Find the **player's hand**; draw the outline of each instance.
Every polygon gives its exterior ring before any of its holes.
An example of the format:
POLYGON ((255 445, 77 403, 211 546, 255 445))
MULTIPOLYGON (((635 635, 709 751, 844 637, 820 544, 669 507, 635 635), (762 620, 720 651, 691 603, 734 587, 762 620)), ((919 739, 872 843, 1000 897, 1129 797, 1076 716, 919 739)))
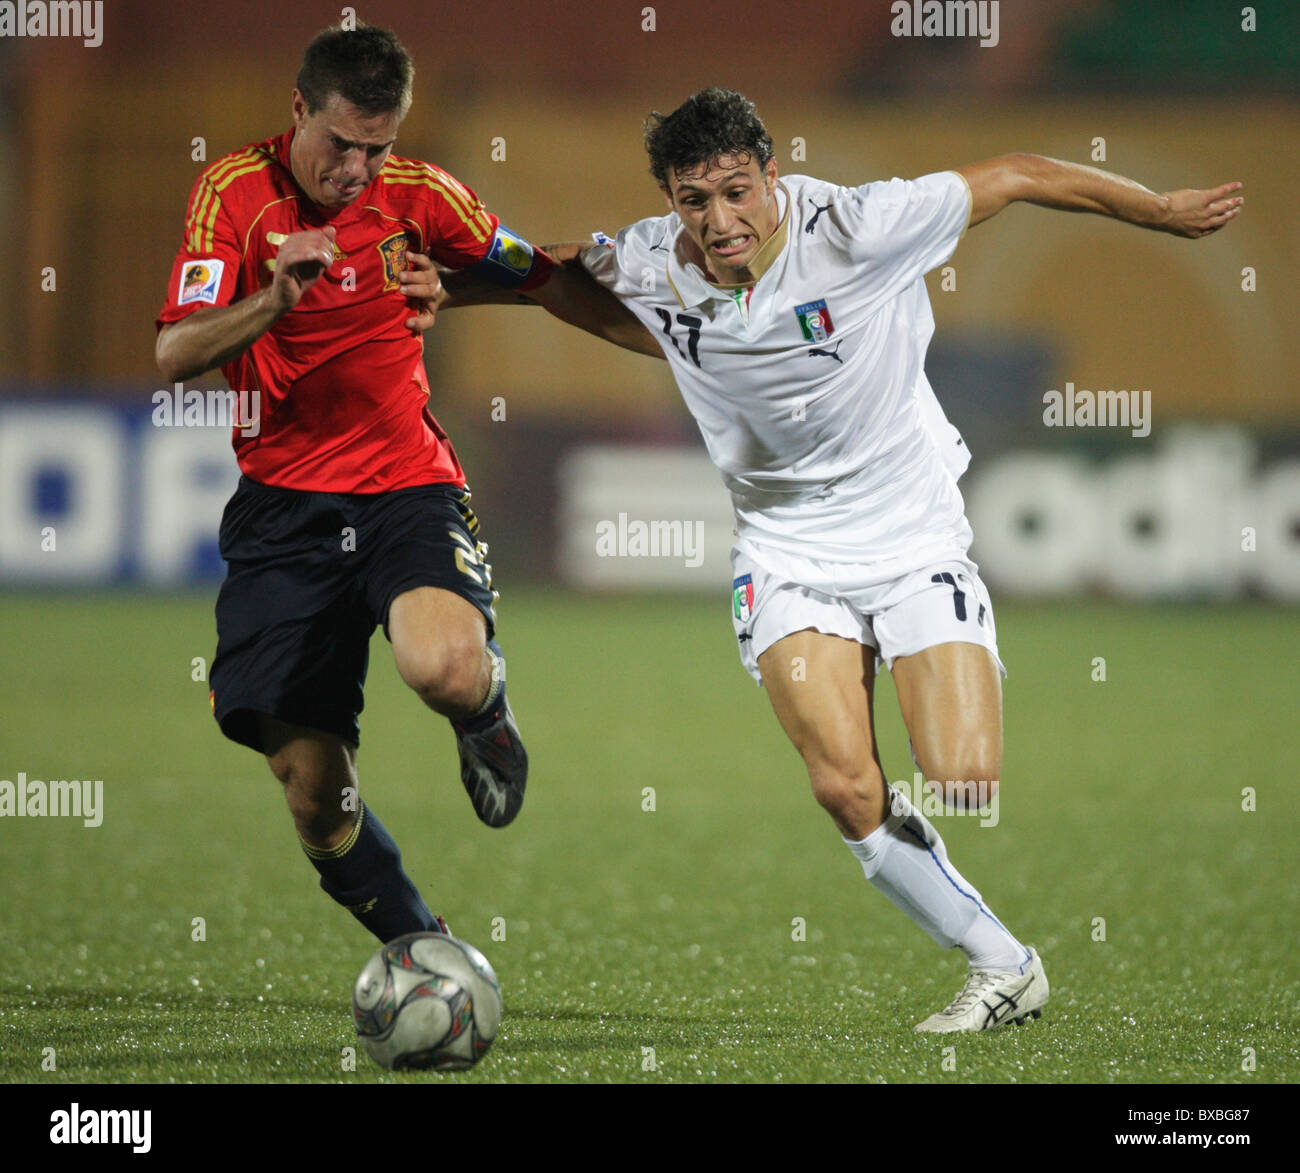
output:
POLYGON ((1165 219, 1154 227, 1183 237, 1198 238, 1218 230, 1239 214, 1245 198, 1232 195, 1244 186, 1239 182, 1231 182, 1215 188, 1206 190, 1186 189, 1164 193, 1167 203, 1165 219))
POLYGON ((333 263, 336 231, 331 225, 321 229, 290 234, 279 246, 272 286, 272 296, 276 303, 286 311, 295 307, 310 288, 333 263))
POLYGON ((426 255, 408 250, 406 256, 407 268, 398 275, 404 294, 419 305, 418 313, 405 321, 405 326, 414 333, 420 333, 429 329, 434 325, 438 308, 446 298, 438 273, 433 261, 426 255))

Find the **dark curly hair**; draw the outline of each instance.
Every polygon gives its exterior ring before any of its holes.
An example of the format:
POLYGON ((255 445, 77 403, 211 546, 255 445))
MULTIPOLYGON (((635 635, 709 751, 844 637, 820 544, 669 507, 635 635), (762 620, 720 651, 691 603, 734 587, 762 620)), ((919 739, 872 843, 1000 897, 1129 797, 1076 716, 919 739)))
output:
POLYGON ((754 104, 735 91, 713 87, 695 93, 668 116, 652 110, 645 122, 645 145, 650 158, 650 171, 661 187, 670 190, 669 173, 689 172, 711 163, 720 156, 734 155, 746 162, 756 158, 761 170, 773 156, 773 142, 757 113, 754 104))
POLYGON ((354 30, 334 26, 320 32, 308 46, 297 79, 297 87, 307 102, 309 113, 317 113, 336 93, 367 117, 396 111, 404 118, 411 104, 414 67, 410 55, 392 31, 359 23, 354 30))

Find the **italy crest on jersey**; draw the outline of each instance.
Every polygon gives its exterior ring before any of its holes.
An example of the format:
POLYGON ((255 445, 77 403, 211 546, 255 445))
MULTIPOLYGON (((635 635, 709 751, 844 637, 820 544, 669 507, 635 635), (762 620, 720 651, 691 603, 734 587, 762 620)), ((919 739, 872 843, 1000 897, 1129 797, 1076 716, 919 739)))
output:
POLYGON ((737 578, 733 582, 733 614, 736 620, 743 623, 751 618, 754 599, 754 591, 751 575, 746 574, 737 578))
POLYGON ((825 298, 812 302, 803 304, 795 307, 795 313, 800 325, 805 340, 821 342, 826 340, 834 333, 834 327, 825 298))

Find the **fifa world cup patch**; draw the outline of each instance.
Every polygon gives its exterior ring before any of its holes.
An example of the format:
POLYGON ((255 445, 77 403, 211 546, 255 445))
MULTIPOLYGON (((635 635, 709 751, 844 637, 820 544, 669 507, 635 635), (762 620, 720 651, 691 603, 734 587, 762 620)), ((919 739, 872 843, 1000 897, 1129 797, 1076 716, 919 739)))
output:
POLYGON ((408 267, 407 262, 408 238, 406 232, 398 232, 382 241, 376 247, 383 261, 385 280, 383 287, 384 292, 399 290, 401 286, 399 274, 408 267))
POLYGON ((533 267, 534 251, 532 245, 502 225, 498 225, 488 251, 484 258, 469 270, 482 279, 507 288, 517 287, 527 279, 533 267))
POLYGON ((752 614, 754 598, 754 591, 751 575, 747 574, 733 580, 733 615, 738 622, 747 622, 752 614))
POLYGON ((835 331, 825 298, 815 301, 796 306, 794 311, 805 341, 826 341, 835 331))
POLYGON ((225 261, 217 259, 205 259, 187 262, 182 268, 177 299, 179 306, 197 302, 204 302, 216 305, 225 261))

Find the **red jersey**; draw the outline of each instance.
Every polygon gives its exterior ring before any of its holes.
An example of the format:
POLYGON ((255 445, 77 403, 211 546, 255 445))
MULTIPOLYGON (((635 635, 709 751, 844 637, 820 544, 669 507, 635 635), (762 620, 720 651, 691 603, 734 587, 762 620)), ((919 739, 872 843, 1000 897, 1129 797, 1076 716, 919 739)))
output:
POLYGON ((221 368, 230 388, 256 406, 256 427, 234 428, 233 442, 240 469, 257 482, 298 490, 374 493, 433 483, 466 484, 452 445, 429 410, 422 337, 403 325, 415 313, 398 280, 409 247, 454 270, 477 264, 489 250, 498 222, 472 191, 435 166, 390 155, 369 188, 329 219, 298 187, 289 164, 292 130, 219 159, 201 174, 190 197, 184 242, 174 262, 167 300, 157 319, 158 329, 206 306, 225 306, 271 284, 278 246, 290 234, 331 225, 336 229, 335 260, 297 304, 239 356, 221 368))

